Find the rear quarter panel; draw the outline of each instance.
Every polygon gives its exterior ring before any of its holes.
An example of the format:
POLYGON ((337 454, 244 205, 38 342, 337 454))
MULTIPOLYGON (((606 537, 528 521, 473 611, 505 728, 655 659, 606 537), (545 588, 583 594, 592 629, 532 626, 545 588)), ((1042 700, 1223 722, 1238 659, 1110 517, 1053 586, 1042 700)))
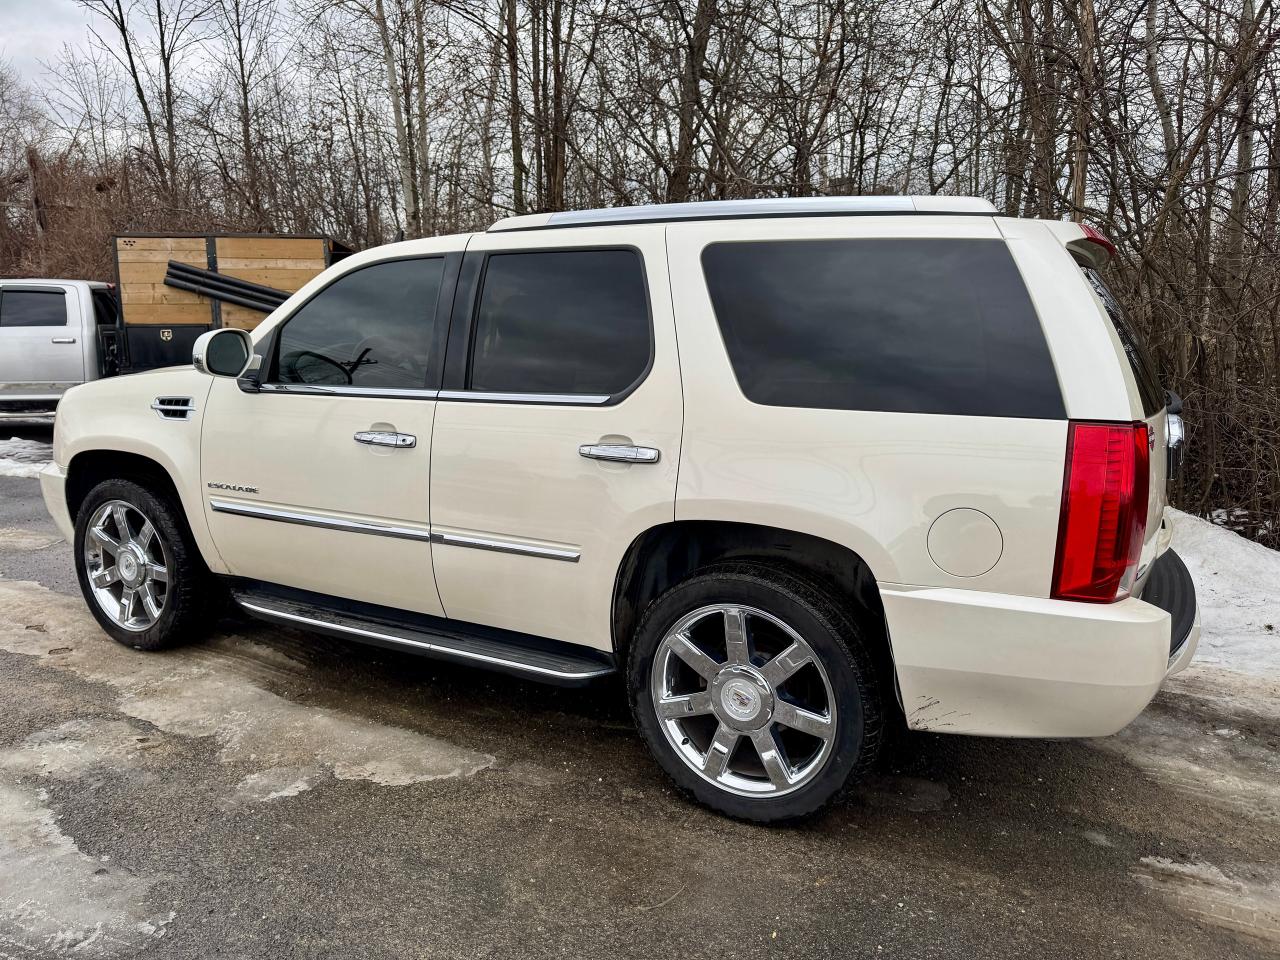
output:
POLYGON ((1022 273, 1042 321, 1062 387, 1068 416, 1072 419, 1146 423, 1149 430, 1149 477, 1147 521, 1139 569, 1140 577, 1159 553, 1161 526, 1167 501, 1167 414, 1163 409, 1150 416, 1145 414, 1136 378, 1117 332, 1097 294, 1064 244, 1083 232, 1077 225, 1001 218, 997 222, 1022 273))
MULTIPOLYGON (((1164 676, 1168 639, 1167 615, 1135 599, 1108 605, 1049 600, 1056 548, 1069 418, 1133 421, 1129 385, 1087 284, 1062 244, 1041 224, 991 218, 914 216, 684 224, 669 226, 668 244, 687 413, 676 501, 676 518, 741 521, 799 530, 843 544, 863 558, 879 583, 904 714, 912 728, 1007 736, 1093 736, 1115 732, 1147 704, 1164 676), (753 404, 742 395, 723 343, 701 267, 702 249, 712 241, 844 238, 1004 238, 1031 296, 1062 390, 1066 419, 1048 420, 786 408, 753 404), (1000 557, 986 573, 960 578, 940 568, 930 551, 929 530, 942 515, 959 506, 983 512, 1000 528, 1000 557)), ((957 553, 971 546, 961 531, 957 553)))
POLYGON ((742 394, 725 350, 702 271, 701 254, 707 244, 720 241, 904 237, 998 239, 1003 235, 992 218, 912 216, 681 223, 668 227, 668 244, 686 401, 686 422, 676 506, 676 518, 740 521, 798 530, 837 542, 860 554, 880 583, 953 587, 1041 597, 1048 595, 1056 542, 1067 424, 1063 421, 789 408, 755 404, 742 394), (944 512, 964 506, 986 513, 999 527, 1003 547, 993 568, 977 576, 956 577, 933 563, 928 544, 930 527, 944 512))

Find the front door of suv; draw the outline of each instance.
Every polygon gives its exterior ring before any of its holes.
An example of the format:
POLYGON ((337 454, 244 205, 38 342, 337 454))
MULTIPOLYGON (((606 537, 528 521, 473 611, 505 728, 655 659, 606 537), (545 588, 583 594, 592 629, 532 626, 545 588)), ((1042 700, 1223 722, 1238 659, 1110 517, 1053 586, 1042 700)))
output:
POLYGON ((337 277, 270 331, 258 347, 265 355, 260 392, 245 392, 234 380, 215 380, 203 422, 201 481, 209 527, 218 550, 232 575, 436 616, 442 613, 431 569, 429 490, 432 425, 445 326, 435 321, 442 290, 461 257, 442 252, 361 264, 337 277))
POLYGON ((431 493, 434 566, 441 598, 448 617, 608 649, 614 578, 628 546, 645 528, 672 521, 683 407, 662 226, 485 233, 471 240, 459 281, 451 324, 444 382, 436 410, 431 493))

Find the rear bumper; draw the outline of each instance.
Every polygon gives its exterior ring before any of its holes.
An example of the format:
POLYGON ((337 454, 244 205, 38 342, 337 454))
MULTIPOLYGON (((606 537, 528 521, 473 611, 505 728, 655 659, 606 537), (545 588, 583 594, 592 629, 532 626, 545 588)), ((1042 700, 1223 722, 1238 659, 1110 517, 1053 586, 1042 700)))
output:
POLYGON ((1145 582, 1141 596, 1142 600, 1163 610, 1170 615, 1171 625, 1169 663, 1172 673, 1183 668, 1191 657, 1185 654, 1189 646, 1192 654, 1199 638, 1200 624, 1198 605, 1193 581, 1183 561, 1173 550, 1167 550, 1154 562, 1145 582))
POLYGON ((39 476, 45 506, 60 532, 69 544, 74 543, 74 524, 69 512, 66 496, 66 473, 56 462, 52 462, 42 470, 39 476))
POLYGON ((909 727, 920 730, 1008 737, 1092 737, 1113 734, 1134 719, 1154 697, 1166 677, 1182 669, 1194 655, 1201 631, 1194 587, 1180 560, 1170 550, 1156 562, 1142 599, 1131 598, 1112 604, 1092 604, 943 588, 915 588, 881 584, 902 703, 909 727), (1152 590, 1152 582, 1164 583, 1164 590, 1152 590))

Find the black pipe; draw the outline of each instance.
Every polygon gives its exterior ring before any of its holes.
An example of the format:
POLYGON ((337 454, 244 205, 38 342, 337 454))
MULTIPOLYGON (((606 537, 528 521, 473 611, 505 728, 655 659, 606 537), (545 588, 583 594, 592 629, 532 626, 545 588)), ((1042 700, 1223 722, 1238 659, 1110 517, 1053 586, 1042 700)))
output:
POLYGON ((196 283, 206 287, 224 290, 278 306, 290 296, 288 292, 242 280, 212 271, 194 267, 174 261, 170 261, 164 282, 169 283, 170 278, 183 279, 190 283, 196 283))
POLYGON ((169 261, 168 270, 176 274, 186 274, 203 280, 214 281, 241 287, 263 297, 277 297, 287 298, 288 292, 211 270, 176 261, 169 261))
POLYGON ((279 304, 266 303, 234 292, 214 288, 177 277, 166 276, 164 284, 222 301, 242 306, 265 313, 271 313, 279 304))
POLYGON ((179 274, 166 274, 165 281, 166 285, 179 286, 183 283, 199 287, 203 291, 208 290, 217 291, 253 300, 259 303, 269 304, 273 309, 285 301, 274 297, 261 296, 233 285, 211 282, 195 277, 179 274))

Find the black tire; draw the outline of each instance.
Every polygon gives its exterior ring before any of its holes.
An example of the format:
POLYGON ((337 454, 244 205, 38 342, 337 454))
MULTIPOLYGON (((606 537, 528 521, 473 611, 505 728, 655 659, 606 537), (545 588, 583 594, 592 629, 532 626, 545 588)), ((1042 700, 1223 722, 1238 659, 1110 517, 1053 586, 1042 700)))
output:
POLYGON ((216 616, 223 591, 199 554, 182 511, 169 494, 132 480, 112 479, 100 483, 91 490, 82 503, 76 518, 74 552, 77 575, 86 604, 104 631, 121 644, 144 651, 158 651, 201 639, 216 616), (166 551, 169 581, 162 611, 151 626, 144 630, 129 630, 113 621, 99 603, 90 584, 85 554, 85 543, 90 521, 97 509, 108 501, 122 501, 134 507, 151 522, 166 551))
POLYGON ((881 686, 857 622, 826 588, 800 575, 754 563, 735 562, 704 568, 662 594, 645 611, 629 653, 627 668, 628 694, 635 722, 653 756, 682 792, 704 805, 734 818, 765 823, 809 817, 839 798, 876 763, 885 722, 881 686), (664 638, 677 623, 692 612, 713 604, 738 604, 764 611, 789 625, 806 641, 826 672, 836 709, 833 744, 825 760, 802 786, 779 796, 744 796, 710 782, 685 762, 665 735, 650 693, 655 657, 664 638))

